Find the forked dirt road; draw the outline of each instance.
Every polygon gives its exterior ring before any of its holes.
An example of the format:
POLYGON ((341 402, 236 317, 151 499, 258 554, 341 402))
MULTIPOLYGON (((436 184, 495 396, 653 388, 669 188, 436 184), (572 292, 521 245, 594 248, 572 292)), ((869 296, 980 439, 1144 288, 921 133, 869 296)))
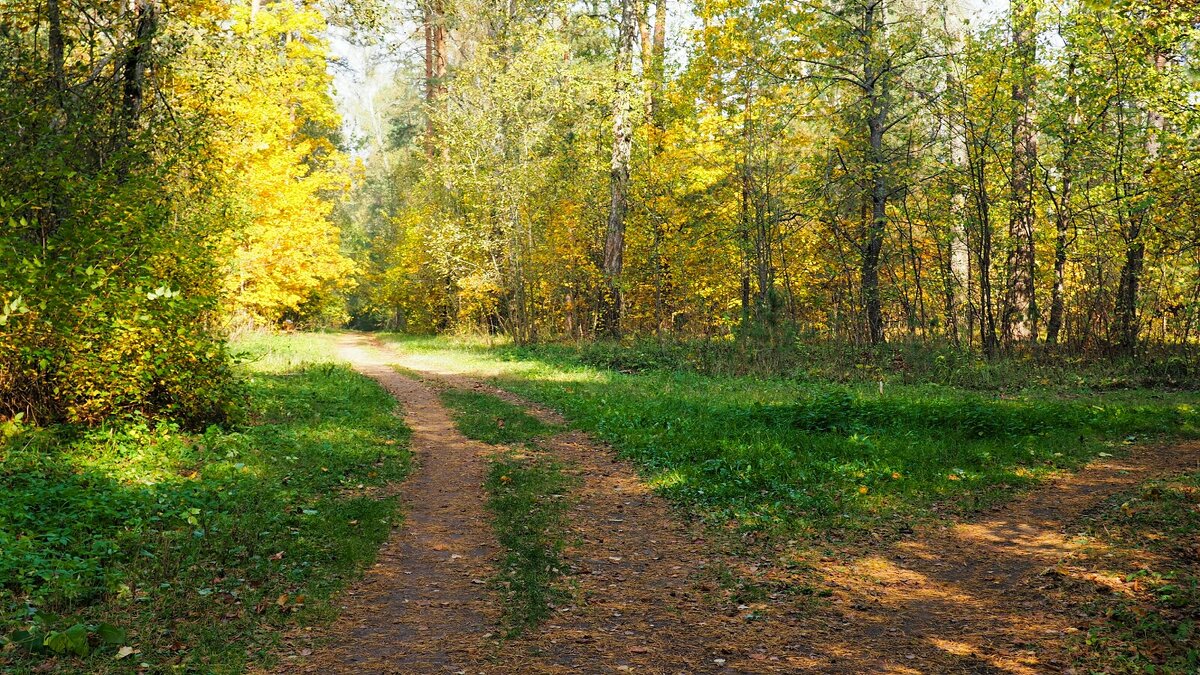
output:
POLYGON ((343 614, 312 656, 287 655, 281 673, 1032 673, 1065 671, 1064 641, 1078 624, 1072 597, 1053 588, 1062 575, 1087 576, 1087 570, 1070 564, 1080 545, 1069 532, 1078 517, 1108 497, 1148 478, 1200 467, 1200 443, 1141 449, 1125 459, 1106 459, 1048 485, 978 520, 947 527, 927 526, 900 541, 833 558, 815 559, 816 567, 798 578, 778 565, 778 552, 746 557, 727 556, 698 529, 685 523, 607 448, 572 430, 541 443, 578 475, 568 557, 573 601, 538 629, 515 641, 497 641, 497 600, 486 585, 499 553, 488 522, 482 486, 490 447, 461 436, 436 393, 439 387, 478 388, 523 405, 544 420, 562 422, 555 413, 532 405, 479 379, 488 374, 456 371, 383 346, 363 335, 346 335, 341 355, 396 396, 413 431, 414 473, 399 489, 406 507, 406 519, 382 550, 377 565, 345 596, 343 614), (828 589, 833 595, 819 602, 781 591, 748 606, 730 602, 713 581, 722 575, 779 589, 790 580, 828 589), (420 377, 397 374, 392 364, 420 377))

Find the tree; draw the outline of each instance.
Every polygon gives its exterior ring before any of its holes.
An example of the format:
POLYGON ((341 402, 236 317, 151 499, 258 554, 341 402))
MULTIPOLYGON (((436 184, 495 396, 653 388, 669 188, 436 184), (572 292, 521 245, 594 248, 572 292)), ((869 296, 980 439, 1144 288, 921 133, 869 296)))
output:
POLYGON ((1193 41, 1197 21, 1177 0, 1163 11, 1129 2, 1107 11, 1089 0, 1069 0, 1051 8, 1036 0, 1020 0, 1006 15, 968 25, 951 7, 893 0, 720 0, 695 7, 695 26, 667 19, 665 2, 642 0, 597 7, 560 3, 461 1, 454 4, 455 64, 433 79, 436 38, 412 64, 426 97, 440 79, 435 106, 415 95, 398 127, 413 128, 412 110, 426 110, 441 145, 431 156, 420 142, 402 141, 392 155, 395 170, 387 215, 370 229, 399 250, 368 253, 362 297, 393 298, 420 325, 509 332, 519 342, 554 336, 639 335, 734 340, 745 354, 764 363, 777 348, 790 349, 797 335, 867 344, 945 341, 992 356, 1045 339, 1064 352, 1122 351, 1120 345, 1195 342, 1197 289, 1187 168, 1196 157, 1193 41), (1146 23, 1165 16, 1177 27, 1164 32, 1146 23), (1056 38, 1040 38, 1050 24, 1056 38))
POLYGON ((609 181, 610 202, 604 242, 603 271, 606 278, 603 324, 604 332, 613 337, 619 336, 623 303, 623 291, 621 287, 621 276, 624 264, 626 218, 629 208, 630 163, 633 143, 633 110, 631 86, 632 70, 632 53, 635 25, 633 0, 619 0, 620 18, 614 64, 615 70, 612 121, 612 152, 609 181))
POLYGON ((1010 186, 1011 211, 1008 231, 1010 250, 1006 265, 1006 288, 1003 312, 1004 337, 1010 346, 1037 341, 1037 313, 1034 286, 1035 261, 1034 256, 1035 206, 1034 201, 1035 175, 1038 159, 1037 141, 1035 136, 1033 91, 1036 83, 1037 51, 1036 47, 1039 0, 1015 0, 1010 6, 1012 30, 1013 70, 1012 100, 1015 110, 1012 131, 1012 162, 1010 186))
POLYGON ((423 8, 425 83, 424 88, 427 108, 426 151, 431 157, 438 152, 439 141, 435 127, 433 110, 440 96, 444 94, 447 62, 446 57, 446 16, 443 0, 424 0, 423 8))

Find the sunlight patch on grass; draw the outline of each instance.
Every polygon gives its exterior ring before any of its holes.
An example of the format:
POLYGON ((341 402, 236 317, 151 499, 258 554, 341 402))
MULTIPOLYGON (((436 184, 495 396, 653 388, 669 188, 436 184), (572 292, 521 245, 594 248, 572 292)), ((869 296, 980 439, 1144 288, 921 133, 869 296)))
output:
POLYGON ((573 424, 608 443, 634 462, 657 491, 711 523, 737 522, 744 528, 823 536, 870 536, 904 528, 935 513, 969 512, 988 507, 1056 472, 1076 468, 1102 452, 1119 453, 1131 444, 1165 435, 1198 436, 1198 418, 1185 395, 1157 391, 1140 397, 1121 392, 1058 397, 1047 391, 1002 395, 931 384, 891 384, 881 396, 877 387, 864 383, 843 384, 756 377, 708 376, 693 372, 656 369, 624 373, 581 363, 557 348, 488 347, 461 341, 387 336, 398 348, 438 361, 451 371, 492 377, 498 385, 564 414, 573 424))
POLYGON ((676 487, 682 484, 686 479, 685 475, 678 469, 673 469, 656 474, 648 480, 648 484, 653 488, 657 490, 668 490, 676 487))

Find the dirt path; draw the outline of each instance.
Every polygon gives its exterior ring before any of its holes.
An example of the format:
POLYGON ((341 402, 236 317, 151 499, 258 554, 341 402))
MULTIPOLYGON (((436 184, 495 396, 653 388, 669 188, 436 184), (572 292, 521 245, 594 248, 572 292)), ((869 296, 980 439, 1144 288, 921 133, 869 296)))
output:
POLYGON ((556 413, 533 405, 480 379, 495 373, 459 371, 421 356, 398 352, 372 356, 364 338, 353 337, 347 355, 361 371, 383 382, 404 404, 421 467, 403 488, 411 511, 404 531, 385 547, 379 564, 348 604, 345 643, 307 664, 309 672, 650 673, 1015 673, 1064 672, 1064 638, 1079 627, 1073 605, 1083 601, 1055 590, 1062 575, 1086 576, 1088 570, 1069 564, 1081 545, 1070 531, 1076 519, 1106 498, 1152 476, 1198 467, 1200 444, 1141 449, 1127 459, 1105 459, 969 524, 922 528, 902 541, 837 557, 813 559, 814 569, 798 573, 782 570, 779 550, 748 557, 728 556, 683 521, 607 448, 572 430, 541 443, 581 478, 570 523, 575 541, 567 553, 576 599, 538 630, 489 652, 485 639, 495 618, 485 589, 471 580, 489 577, 490 538, 480 487, 487 448, 460 436, 432 386, 481 389, 524 406, 546 421, 562 422, 556 413), (832 590, 832 596, 814 608, 811 600, 781 592, 745 606, 724 601, 713 579, 719 569, 766 587, 782 579, 832 590), (381 362, 396 364, 427 380, 425 384, 396 375, 381 362), (459 559, 433 546, 451 541, 459 559))
MULTIPOLYGON (((505 644, 486 672, 513 673, 603 673, 622 672, 665 673, 741 672, 727 665, 732 654, 728 620, 695 583, 714 559, 700 531, 687 525, 642 482, 630 466, 617 460, 611 450, 596 444, 580 431, 568 431, 538 443, 565 463, 566 471, 578 477, 579 487, 574 491, 567 557, 575 602, 559 608, 556 616, 520 640, 505 644)), ((531 414, 554 425, 566 422, 558 414, 466 374, 435 367, 418 356, 397 351, 391 362, 438 385, 486 392, 527 408, 531 414)), ((737 633, 743 633, 744 624, 734 624, 737 633)))
POLYGON ((405 421, 412 431, 411 445, 416 465, 413 475, 401 486, 406 519, 380 551, 377 563, 344 599, 342 616, 335 625, 328 648, 282 670, 293 673, 412 673, 459 672, 482 659, 489 646, 484 636, 492 631, 498 614, 484 583, 493 573, 492 558, 498 553, 482 499, 482 485, 491 448, 461 436, 432 387, 396 373, 372 341, 362 336, 347 335, 339 341, 340 355, 361 373, 378 381, 402 403, 405 421))
POLYGON ((1081 581, 1091 578, 1090 561, 1080 557, 1086 541, 1072 530, 1079 517, 1114 495, 1152 477, 1200 468, 1200 444, 1191 443, 1170 447, 1145 447, 1122 459, 1102 459, 1076 474, 1061 478, 981 520, 941 529, 920 531, 888 548, 825 568, 825 581, 834 588, 842 626, 820 631, 826 655, 813 655, 813 668, 824 671, 1019 673, 1062 672, 1069 667, 1064 655, 1065 638, 1083 627, 1083 618, 1075 609, 1090 597, 1060 592, 1059 580, 1066 575, 1081 581))
MULTIPOLYGON (((1200 467, 1200 444, 1139 448, 1127 459, 1102 459, 1080 472, 1055 481, 973 523, 920 529, 901 541, 856 555, 816 560, 815 584, 834 592, 828 603, 813 612, 800 601, 776 598, 738 608, 708 602, 713 566, 722 564, 742 578, 769 586, 781 576, 777 560, 734 558, 712 550, 698 533, 685 527, 624 463, 577 431, 553 438, 546 447, 575 467, 583 482, 572 524, 581 544, 569 553, 585 602, 524 641, 526 648, 545 653, 536 668, 528 662, 526 672, 607 672, 626 665, 639 672, 896 672, 1031 673, 1065 671, 1064 639, 1079 627, 1072 600, 1055 591, 1062 574, 1085 578, 1088 570, 1069 565, 1083 544, 1070 531, 1077 518, 1109 497, 1151 477, 1200 467)), ((561 422, 561 417, 480 379, 497 373, 460 371, 422 355, 398 354, 396 364, 450 386, 483 390, 525 407, 546 421, 561 422)))

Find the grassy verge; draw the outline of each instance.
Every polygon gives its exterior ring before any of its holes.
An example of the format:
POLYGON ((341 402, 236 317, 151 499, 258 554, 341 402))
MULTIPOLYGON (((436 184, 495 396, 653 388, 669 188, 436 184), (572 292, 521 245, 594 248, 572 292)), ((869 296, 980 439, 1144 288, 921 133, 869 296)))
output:
POLYGON ((1200 512, 1200 472, 1173 479, 1149 481, 1133 491, 1115 497, 1092 516, 1086 530, 1094 545, 1084 553, 1097 563, 1098 570, 1084 578, 1075 578, 1070 569, 1065 569, 1060 577, 1063 590, 1093 599, 1086 606, 1087 624, 1078 634, 1073 646, 1082 672, 1128 673, 1200 673, 1200 512))
POLYGON ((495 584, 503 596, 504 622, 509 636, 513 637, 547 619, 556 602, 567 596, 561 581, 565 567, 562 560, 570 479, 563 473, 560 464, 534 447, 536 440, 554 431, 555 427, 541 422, 517 406, 491 395, 470 391, 448 390, 442 393, 442 400, 450 408, 460 431, 470 438, 491 444, 517 446, 498 452, 491 460, 485 488, 497 538, 507 551, 495 584))
POLYGON ((495 396, 472 391, 451 389, 442 392, 441 399, 450 409, 460 431, 469 438, 492 444, 514 444, 529 443, 556 431, 556 427, 542 422, 528 413, 522 408, 495 396))
POLYGON ((0 671, 109 672, 134 671, 240 672, 249 664, 269 665, 277 631, 293 624, 328 621, 336 614, 329 598, 369 563, 397 517, 396 500, 357 496, 360 488, 398 480, 408 472, 407 430, 393 413, 394 401, 374 383, 329 358, 333 346, 328 335, 258 337, 234 347, 247 352, 243 372, 246 424, 191 434, 168 424, 130 423, 99 428, 10 429, 0 449, 0 603, 4 612, 0 671))
POLYGON ((625 373, 582 363, 575 353, 559 348, 523 349, 443 339, 391 336, 401 347, 440 367, 492 374, 503 387, 563 412, 574 424, 608 442, 633 461, 659 492, 710 522, 775 533, 849 539, 901 529, 939 512, 980 509, 1060 469, 1075 467, 1097 455, 1160 436, 1197 435, 1200 416, 1193 393, 1151 390, 1089 391, 1034 387, 1001 394, 926 383, 886 384, 881 395, 877 383, 844 383, 778 378, 703 375, 693 371, 651 368, 625 373))
POLYGON ((1082 388, 1106 390, 1136 388, 1200 388, 1200 364, 1185 350, 1158 349, 1136 361, 1077 356, 1043 346, 1034 352, 991 359, 944 344, 899 343, 873 347, 818 342, 784 341, 773 348, 754 346, 753 342, 720 340, 666 340, 643 338, 629 344, 603 340, 545 344, 515 351, 630 373, 664 370, 687 371, 716 376, 785 376, 791 379, 817 382, 874 383, 881 379, 900 384, 927 383, 983 391, 995 391, 1034 388, 1068 391, 1082 388))

